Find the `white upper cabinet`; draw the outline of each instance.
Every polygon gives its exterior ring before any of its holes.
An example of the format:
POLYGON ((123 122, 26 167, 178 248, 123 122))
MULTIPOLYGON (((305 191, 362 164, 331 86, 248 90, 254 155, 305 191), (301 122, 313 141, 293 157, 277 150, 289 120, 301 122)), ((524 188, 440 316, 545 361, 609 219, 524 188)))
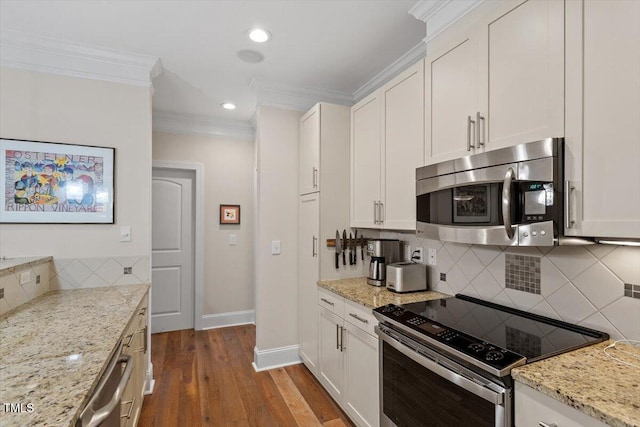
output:
POLYGON ((320 104, 316 104, 313 108, 300 118, 299 168, 299 194, 306 194, 316 192, 320 190, 319 186, 320 182, 319 174, 320 152, 320 104))
POLYGON ((377 228, 407 230, 415 230, 415 169, 421 165, 424 154, 424 136, 423 132, 424 108, 424 62, 420 61, 410 67, 381 88, 352 107, 351 116, 351 227, 377 228))
POLYGON ((415 186, 416 178, 415 169, 423 165, 424 149, 424 61, 419 61, 382 88, 382 97, 384 104, 383 115, 383 141, 384 177, 382 181, 384 198, 382 208, 381 227, 386 229, 407 230, 415 230, 416 194, 415 186))
POLYGON ((429 43, 427 47, 425 78, 425 97, 427 104, 425 111, 425 163, 429 164, 462 156, 550 137, 564 136, 564 1, 529 0, 522 2, 485 2, 429 43))
POLYGON ((376 91, 352 107, 351 112, 351 192, 350 227, 378 227, 377 219, 379 210, 378 203, 381 198, 381 178, 382 174, 381 149, 381 107, 380 92, 376 91))
POLYGON ((567 54, 566 151, 566 178, 573 189, 570 193, 565 234, 576 236, 629 238, 640 239, 640 111, 640 2, 628 0, 576 1, 567 2, 567 54))

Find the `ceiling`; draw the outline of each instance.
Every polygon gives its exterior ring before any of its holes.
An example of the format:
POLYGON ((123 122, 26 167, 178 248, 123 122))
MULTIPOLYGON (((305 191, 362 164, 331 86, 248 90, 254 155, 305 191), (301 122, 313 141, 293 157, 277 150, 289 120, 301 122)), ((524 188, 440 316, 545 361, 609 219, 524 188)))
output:
POLYGON ((153 107, 155 112, 172 113, 222 120, 250 120, 255 111, 257 95, 250 85, 252 80, 290 87, 336 91, 350 96, 404 54, 422 42, 426 31, 425 24, 407 13, 418 0, 297 0, 279 1, 265 0, 243 1, 100 0, 69 1, 49 0, 0 0, 0 28, 107 48, 160 57, 164 72, 154 79, 153 107), (254 26, 264 27, 272 33, 272 39, 263 45, 248 40, 245 30, 254 26), (264 62, 257 64, 244 63, 236 56, 240 49, 256 49, 265 56, 264 62), (220 105, 224 101, 235 102, 239 108, 232 111, 223 110, 220 105))

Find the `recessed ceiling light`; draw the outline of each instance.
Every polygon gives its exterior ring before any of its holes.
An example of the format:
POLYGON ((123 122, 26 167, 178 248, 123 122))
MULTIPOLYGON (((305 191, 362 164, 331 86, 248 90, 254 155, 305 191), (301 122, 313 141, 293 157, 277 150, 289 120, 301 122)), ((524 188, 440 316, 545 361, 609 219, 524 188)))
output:
POLYGON ((254 64, 262 62, 264 59, 264 55, 257 51, 248 49, 244 49, 237 52, 239 59, 245 62, 254 64))
POLYGON ((260 28, 252 28, 248 30, 248 37, 253 41, 258 43, 262 43, 266 42, 271 39, 271 35, 267 30, 260 28))
POLYGON ((236 107, 236 105, 232 103, 228 102, 223 102, 225 103, 221 103, 221 105, 224 109, 229 110, 234 110, 236 107))

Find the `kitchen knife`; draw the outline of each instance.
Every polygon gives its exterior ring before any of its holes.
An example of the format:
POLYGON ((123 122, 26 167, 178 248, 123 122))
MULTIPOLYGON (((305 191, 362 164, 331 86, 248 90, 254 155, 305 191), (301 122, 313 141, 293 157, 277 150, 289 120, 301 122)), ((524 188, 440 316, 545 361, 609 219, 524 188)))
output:
POLYGON ((336 230, 335 245, 335 251, 336 249, 335 258, 335 268, 338 269, 339 267, 339 258, 341 250, 341 248, 340 235, 338 230, 336 230))
MULTIPOLYGON (((342 255, 343 265, 347 266, 346 265, 346 250, 344 250, 342 251, 342 255)), ((343 242, 345 245, 346 246, 347 237, 346 236, 346 231, 347 230, 343 229, 343 235, 342 233, 343 238, 343 242)))
POLYGON ((356 265, 357 263, 357 230, 354 230, 354 234, 353 249, 354 250, 353 255, 353 264, 356 265))
POLYGON ((354 242, 351 231, 349 234, 349 264, 352 265, 354 264, 353 258, 354 254, 354 242))

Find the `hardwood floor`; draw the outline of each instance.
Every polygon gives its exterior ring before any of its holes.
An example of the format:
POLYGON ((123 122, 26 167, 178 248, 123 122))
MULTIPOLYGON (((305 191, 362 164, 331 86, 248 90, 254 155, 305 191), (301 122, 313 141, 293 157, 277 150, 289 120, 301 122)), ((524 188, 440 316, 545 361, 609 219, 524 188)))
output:
POLYGON ((142 427, 157 426, 177 427, 220 426, 318 426, 331 427, 354 426, 305 366, 301 364, 256 373, 251 365, 255 343, 255 325, 238 326, 204 331, 186 330, 152 335, 151 341, 152 359, 156 383, 154 393, 145 397, 138 425, 142 427))

